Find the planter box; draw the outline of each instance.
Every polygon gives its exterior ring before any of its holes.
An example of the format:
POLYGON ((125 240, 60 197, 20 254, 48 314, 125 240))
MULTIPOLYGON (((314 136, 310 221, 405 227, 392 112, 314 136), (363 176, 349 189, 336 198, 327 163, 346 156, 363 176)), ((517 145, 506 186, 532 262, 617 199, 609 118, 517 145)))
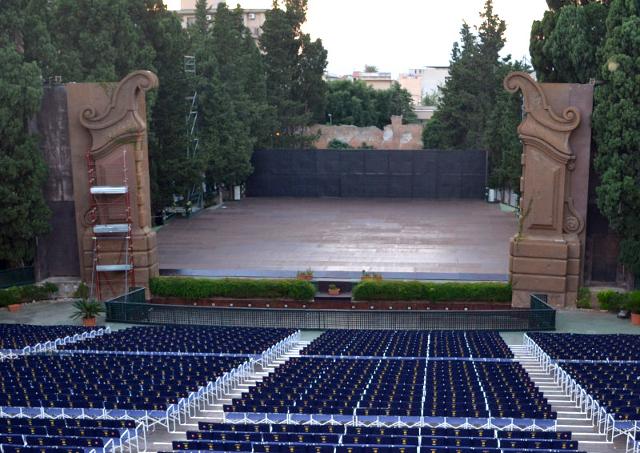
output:
POLYGON ((96 318, 83 318, 82 320, 84 328, 85 327, 95 327, 97 323, 96 322, 96 318))
POLYGON ((479 302, 456 301, 435 303, 427 301, 386 301, 382 300, 370 301, 338 301, 334 300, 318 301, 299 301, 283 299, 236 299, 224 298, 186 299, 175 297, 155 297, 151 300, 153 304, 232 308, 286 308, 293 309, 334 310, 338 309, 347 310, 411 310, 418 311, 437 310, 468 311, 477 310, 511 310, 511 303, 479 302))

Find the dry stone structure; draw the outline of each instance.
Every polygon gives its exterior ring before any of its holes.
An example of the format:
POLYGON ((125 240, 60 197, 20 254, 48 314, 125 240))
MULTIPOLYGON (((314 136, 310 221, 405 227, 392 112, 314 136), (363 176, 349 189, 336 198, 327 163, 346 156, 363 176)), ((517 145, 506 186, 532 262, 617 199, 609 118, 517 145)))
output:
POLYGON ((510 244, 510 275, 513 287, 513 306, 529 306, 529 294, 534 293, 548 294, 550 304, 559 307, 575 307, 578 288, 581 282, 584 254, 590 155, 591 117, 593 98, 593 85, 567 84, 539 84, 526 73, 515 72, 505 78, 504 87, 513 94, 519 90, 523 93, 525 116, 517 131, 523 143, 521 190, 521 213, 519 231, 510 244))
POLYGON ((391 123, 382 130, 374 126, 366 127, 360 127, 348 125, 338 125, 334 126, 322 125, 310 126, 310 133, 319 135, 318 139, 314 142, 314 146, 318 149, 326 149, 332 140, 339 140, 348 144, 354 148, 361 147, 363 143, 375 149, 414 150, 423 148, 422 143, 422 132, 423 126, 420 124, 402 124, 402 116, 391 116, 391 123))

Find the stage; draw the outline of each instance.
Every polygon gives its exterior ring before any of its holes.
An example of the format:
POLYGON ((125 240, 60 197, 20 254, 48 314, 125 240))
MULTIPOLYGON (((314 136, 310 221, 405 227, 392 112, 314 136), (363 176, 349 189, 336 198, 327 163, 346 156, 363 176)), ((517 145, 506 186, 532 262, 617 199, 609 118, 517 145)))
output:
POLYGON ((177 218, 158 230, 158 248, 160 265, 163 274, 175 274, 221 276, 284 277, 295 276, 296 271, 312 268, 316 277, 357 279, 362 270, 384 273, 385 278, 410 278, 444 280, 505 280, 508 270, 509 239, 517 232, 517 220, 513 212, 502 212, 498 205, 466 200, 307 198, 248 198, 238 202, 230 202, 221 207, 207 209, 187 218, 177 218))

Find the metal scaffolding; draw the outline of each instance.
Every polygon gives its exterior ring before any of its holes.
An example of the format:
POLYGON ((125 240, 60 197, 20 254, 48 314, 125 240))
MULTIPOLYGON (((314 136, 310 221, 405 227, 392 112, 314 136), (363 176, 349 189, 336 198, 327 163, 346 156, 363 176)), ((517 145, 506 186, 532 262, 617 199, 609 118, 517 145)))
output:
POLYGON ((105 287, 109 289, 110 295, 126 293, 135 285, 132 232, 132 214, 127 172, 127 149, 122 148, 122 164, 115 163, 101 168, 100 176, 97 172, 95 160, 89 151, 86 155, 88 174, 90 205, 87 215, 87 219, 92 231, 93 248, 91 286, 91 297, 103 300, 105 287), (123 284, 123 289, 113 287, 121 280, 123 284), (122 278, 116 275, 122 273, 122 278))

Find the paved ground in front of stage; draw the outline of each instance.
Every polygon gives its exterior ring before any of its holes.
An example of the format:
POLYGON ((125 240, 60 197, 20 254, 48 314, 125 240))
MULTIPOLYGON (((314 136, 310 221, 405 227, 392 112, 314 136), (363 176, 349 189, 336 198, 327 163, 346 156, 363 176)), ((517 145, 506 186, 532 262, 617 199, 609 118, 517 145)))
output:
POLYGON ((495 279, 508 273, 508 240, 517 232, 517 221, 514 213, 502 212, 498 206, 480 201, 392 199, 270 198, 251 198, 225 204, 222 208, 204 210, 188 219, 178 218, 158 231, 158 250, 161 269, 207 270, 214 276, 239 276, 282 277, 308 268, 332 278, 351 278, 363 270, 395 274, 397 278, 417 277, 425 279, 446 279, 450 277, 471 280, 482 274, 495 279))

